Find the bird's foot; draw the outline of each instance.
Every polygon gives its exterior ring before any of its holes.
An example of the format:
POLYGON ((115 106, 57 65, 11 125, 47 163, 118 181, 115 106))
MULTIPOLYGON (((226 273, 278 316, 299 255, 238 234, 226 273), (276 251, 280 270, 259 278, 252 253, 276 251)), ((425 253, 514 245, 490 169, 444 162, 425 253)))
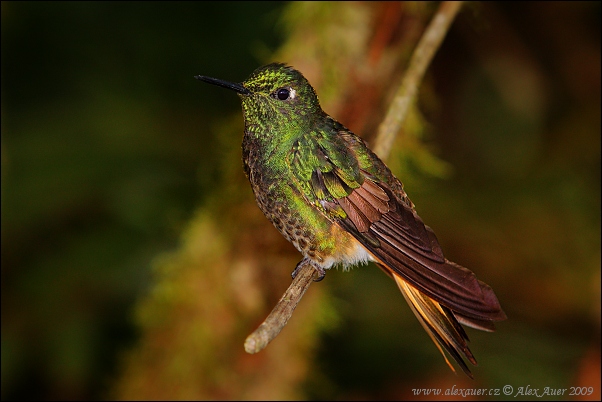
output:
POLYGON ((291 275, 293 279, 295 278, 300 271, 305 265, 309 264, 317 271, 318 275, 318 276, 314 281, 314 282, 318 282, 324 279, 325 275, 325 269, 320 266, 319 266, 312 261, 308 259, 303 259, 303 260, 299 262, 294 270, 291 275))

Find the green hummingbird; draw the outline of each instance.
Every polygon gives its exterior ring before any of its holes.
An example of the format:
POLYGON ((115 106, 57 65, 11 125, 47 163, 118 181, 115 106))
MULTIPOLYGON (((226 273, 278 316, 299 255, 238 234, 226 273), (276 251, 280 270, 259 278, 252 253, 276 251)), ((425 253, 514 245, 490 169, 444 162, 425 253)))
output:
POLYGON ((374 262, 395 281, 420 322, 442 354, 450 368, 455 371, 444 351, 448 352, 468 376, 473 377, 463 357, 476 366, 476 361, 467 344, 468 338, 461 324, 486 331, 494 331, 494 322, 507 319, 492 289, 476 278, 473 272, 445 258, 435 235, 417 214, 401 183, 363 140, 323 111, 314 88, 300 72, 284 64, 274 63, 256 69, 243 83, 234 83, 199 75, 194 78, 236 91, 242 101, 245 128, 242 146, 244 170, 250 182, 259 207, 280 233, 302 253, 303 259, 292 274, 303 264, 311 264, 319 273, 319 279, 324 278, 325 270, 335 266, 348 267, 359 263, 374 262))

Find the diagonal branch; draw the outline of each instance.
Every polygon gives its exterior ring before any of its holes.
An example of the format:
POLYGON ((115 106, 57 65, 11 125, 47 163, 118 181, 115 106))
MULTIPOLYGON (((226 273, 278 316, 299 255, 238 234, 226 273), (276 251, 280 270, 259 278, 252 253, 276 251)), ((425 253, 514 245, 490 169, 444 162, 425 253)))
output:
MULTIPOLYGON (((384 119, 380 126, 374 149, 375 153, 383 159, 387 159, 396 135, 400 130, 405 119, 410 106, 414 100, 426 70, 430 64, 434 55, 442 42, 463 2, 451 1, 442 2, 414 51, 407 70, 384 119)), ((267 318, 254 332, 247 337, 244 346, 247 353, 253 354, 260 351, 279 334, 290 318, 294 310, 305 292, 318 276, 316 268, 307 260, 303 260, 295 271, 296 275, 291 284, 267 318)))
POLYGON ((407 70, 384 119, 379 128, 373 151, 383 160, 387 159, 396 136, 399 132, 405 119, 426 71, 431 62, 433 57, 443 40, 462 5, 462 1, 447 1, 441 3, 438 10, 431 21, 413 53, 407 70))
POLYGON ((247 337, 244 346, 247 353, 254 354, 266 347, 268 343, 276 337, 291 317, 294 310, 311 283, 315 280, 319 280, 318 276, 318 272, 309 259, 304 259, 297 267, 295 271, 296 275, 291 284, 272 311, 264 321, 252 334, 247 337))

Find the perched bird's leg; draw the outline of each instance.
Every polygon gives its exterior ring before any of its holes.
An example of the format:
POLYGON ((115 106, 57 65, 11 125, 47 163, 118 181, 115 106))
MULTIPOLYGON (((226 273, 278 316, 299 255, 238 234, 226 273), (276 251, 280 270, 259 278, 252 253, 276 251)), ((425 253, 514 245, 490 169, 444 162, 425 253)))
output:
POLYGON ((318 282, 324 279, 325 275, 325 270, 321 267, 316 264, 311 260, 307 258, 304 258, 303 260, 299 262, 294 270, 291 275, 293 279, 294 279, 303 267, 308 264, 312 266, 317 272, 318 273, 318 277, 314 280, 314 282, 318 282))

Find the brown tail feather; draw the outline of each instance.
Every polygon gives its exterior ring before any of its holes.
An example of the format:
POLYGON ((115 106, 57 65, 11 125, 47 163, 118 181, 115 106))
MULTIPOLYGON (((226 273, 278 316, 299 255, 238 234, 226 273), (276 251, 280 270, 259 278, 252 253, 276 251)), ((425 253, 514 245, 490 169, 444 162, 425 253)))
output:
POLYGON ((473 378, 472 374, 464 360, 464 358, 468 359, 473 365, 478 365, 474 357, 467 344, 468 337, 452 311, 442 305, 419 291, 395 273, 391 274, 395 280, 401 292, 424 328, 442 354, 449 367, 455 372, 455 370, 445 354, 444 349, 449 353, 467 375, 473 378))

